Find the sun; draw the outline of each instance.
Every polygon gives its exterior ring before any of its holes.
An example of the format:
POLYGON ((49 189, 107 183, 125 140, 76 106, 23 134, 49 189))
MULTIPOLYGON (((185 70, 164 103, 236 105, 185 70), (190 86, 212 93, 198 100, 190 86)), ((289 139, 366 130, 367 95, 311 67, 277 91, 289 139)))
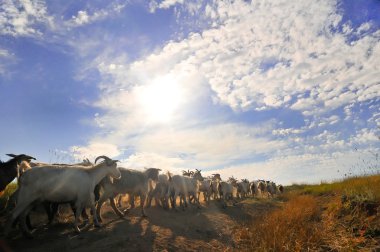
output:
POLYGON ((141 107, 148 120, 152 122, 168 122, 172 120, 180 104, 182 97, 182 93, 180 89, 177 81, 171 76, 163 76, 155 79, 152 83, 145 86, 141 88, 139 94, 138 94, 141 107))

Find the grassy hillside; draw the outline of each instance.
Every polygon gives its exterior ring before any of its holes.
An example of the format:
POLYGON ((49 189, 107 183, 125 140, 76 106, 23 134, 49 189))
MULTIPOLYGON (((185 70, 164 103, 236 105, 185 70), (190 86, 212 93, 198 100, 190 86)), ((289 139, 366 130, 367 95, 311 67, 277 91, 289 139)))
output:
POLYGON ((253 222, 248 229, 241 230, 241 235, 246 238, 243 242, 246 250, 265 251, 305 251, 309 250, 336 251, 367 251, 375 248, 380 249, 380 175, 350 178, 334 183, 322 183, 318 185, 293 185, 288 187, 286 193, 279 198, 283 201, 279 208, 266 214, 258 221, 253 222))

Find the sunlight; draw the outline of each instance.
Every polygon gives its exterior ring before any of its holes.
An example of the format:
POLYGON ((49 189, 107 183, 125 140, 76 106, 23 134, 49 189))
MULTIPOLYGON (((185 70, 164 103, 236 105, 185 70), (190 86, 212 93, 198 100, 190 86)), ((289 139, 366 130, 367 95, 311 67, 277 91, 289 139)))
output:
POLYGON ((168 122, 173 119, 174 113, 179 106, 182 97, 181 91, 175 79, 171 76, 163 76, 165 77, 160 77, 154 80, 152 84, 143 87, 139 95, 140 104, 148 118, 146 118, 150 121, 157 122, 168 122))

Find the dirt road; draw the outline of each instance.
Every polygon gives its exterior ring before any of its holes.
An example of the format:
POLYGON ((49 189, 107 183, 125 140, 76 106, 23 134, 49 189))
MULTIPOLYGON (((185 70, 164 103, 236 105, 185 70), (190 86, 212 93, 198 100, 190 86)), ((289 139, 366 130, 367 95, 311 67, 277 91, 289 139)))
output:
POLYGON ((15 229, 11 238, 2 238, 3 249, 8 247, 12 251, 128 251, 227 251, 240 250, 238 238, 235 231, 250 224, 279 203, 271 200, 247 199, 238 203, 234 206, 230 205, 226 209, 222 209, 220 202, 211 202, 209 206, 203 204, 201 209, 191 206, 184 211, 166 211, 158 207, 153 207, 146 209, 147 218, 141 218, 139 208, 134 209, 123 219, 118 217, 108 205, 103 206, 103 227, 95 228, 91 224, 86 226, 81 234, 76 234, 72 227, 73 217, 68 210, 49 226, 44 224, 47 220, 45 216, 40 214, 33 214, 32 219, 37 228, 32 239, 23 238, 15 229))

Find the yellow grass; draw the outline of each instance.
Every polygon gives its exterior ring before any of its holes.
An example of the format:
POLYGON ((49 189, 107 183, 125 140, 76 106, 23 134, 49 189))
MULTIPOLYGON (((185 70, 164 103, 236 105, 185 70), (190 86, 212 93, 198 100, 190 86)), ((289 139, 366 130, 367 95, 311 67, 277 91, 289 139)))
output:
POLYGON ((0 194, 0 210, 5 208, 6 204, 8 199, 13 193, 17 188, 17 184, 15 183, 11 183, 9 184, 8 184, 4 191, 3 190, 0 194))
POLYGON ((309 195, 300 195, 291 199, 285 203, 282 209, 275 210, 265 216, 262 220, 257 223, 253 223, 251 227, 251 248, 258 251, 304 251, 317 248, 321 242, 321 225, 319 222, 321 211, 314 197, 309 195))
POLYGON ((376 240, 380 240, 380 175, 349 178, 333 183, 322 183, 318 185, 292 185, 281 198, 284 202, 282 207, 268 213, 261 220, 253 222, 248 230, 242 230, 242 234, 249 240, 248 250, 257 251, 309 251, 322 250, 345 251, 354 251, 376 247, 380 245, 376 240))
POLYGON ((322 195, 326 194, 337 193, 348 197, 358 199, 356 200, 379 201, 380 199, 380 175, 372 175, 374 176, 353 177, 349 178, 333 183, 322 183, 319 185, 305 185, 301 190, 306 193, 310 193, 314 195, 322 195))

